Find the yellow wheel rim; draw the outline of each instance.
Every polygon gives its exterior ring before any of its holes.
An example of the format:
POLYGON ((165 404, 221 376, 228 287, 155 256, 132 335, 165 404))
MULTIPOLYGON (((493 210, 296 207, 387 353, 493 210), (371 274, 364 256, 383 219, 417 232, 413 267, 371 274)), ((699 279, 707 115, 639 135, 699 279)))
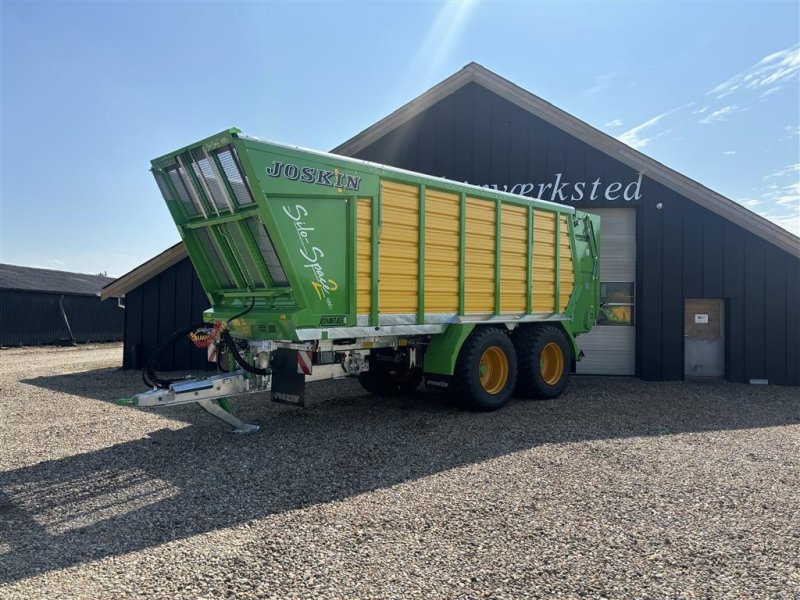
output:
POLYGON ((505 387, 507 383, 509 375, 509 367, 508 358, 501 348, 493 346, 486 349, 480 358, 479 371, 480 384, 487 393, 492 394, 496 394, 502 391, 505 387))
POLYGON ((563 375, 565 362, 563 353, 559 345, 554 342, 549 342, 542 351, 540 357, 540 372, 543 380, 549 385, 554 385, 558 383, 563 375))

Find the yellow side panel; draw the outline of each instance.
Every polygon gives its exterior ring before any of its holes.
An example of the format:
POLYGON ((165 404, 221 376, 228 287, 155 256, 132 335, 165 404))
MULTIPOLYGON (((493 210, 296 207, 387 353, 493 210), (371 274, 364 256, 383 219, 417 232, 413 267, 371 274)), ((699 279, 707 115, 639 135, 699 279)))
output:
POLYGON ((455 313, 458 309, 459 270, 460 198, 458 194, 427 190, 425 202, 425 313, 455 313))
POLYGON ((465 313, 490 313, 494 311, 495 253, 496 202, 467 198, 466 203, 465 275, 465 313))
POLYGON ((357 314, 370 314, 371 306, 371 248, 372 200, 368 198, 359 198, 357 205, 357 246, 356 250, 357 314))
POLYGON ((565 215, 561 217, 560 234, 559 276, 560 287, 559 292, 559 303, 561 311, 565 310, 573 290, 574 284, 574 278, 572 252, 570 244, 569 229, 569 217, 565 215))
POLYGON ((501 210, 501 257, 500 274, 501 278, 500 297, 500 313, 507 313, 524 312, 526 307, 527 253, 527 207, 503 204, 501 210))
POLYGON ((381 313, 417 313, 418 262, 419 187, 410 185, 381 181, 381 209, 379 273, 379 309, 381 313))
POLYGON ((555 304, 554 300, 555 290, 554 282, 555 278, 555 217, 554 213, 534 210, 534 240, 532 286, 532 312, 553 312, 555 304))
POLYGON ((560 246, 558 258, 558 273, 559 287, 558 292, 559 302, 559 306, 562 312, 566 309, 569 302, 569 298, 572 294, 572 290, 575 284, 575 273, 572 272, 572 249, 569 243, 569 217, 565 215, 561 217, 560 242, 560 246))

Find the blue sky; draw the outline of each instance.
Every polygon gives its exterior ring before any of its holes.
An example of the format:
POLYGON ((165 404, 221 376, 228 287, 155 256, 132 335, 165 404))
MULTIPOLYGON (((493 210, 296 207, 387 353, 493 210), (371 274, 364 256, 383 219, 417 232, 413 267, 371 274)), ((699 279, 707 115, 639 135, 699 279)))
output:
POLYGON ((14 2, 2 1, 2 188, 0 262, 93 273, 122 274, 177 242, 178 235, 148 170, 150 159, 228 127, 237 126, 249 134, 323 150, 336 146, 474 60, 582 119, 794 232, 800 234, 800 5, 796 3, 498 3, 364 3, 14 2))

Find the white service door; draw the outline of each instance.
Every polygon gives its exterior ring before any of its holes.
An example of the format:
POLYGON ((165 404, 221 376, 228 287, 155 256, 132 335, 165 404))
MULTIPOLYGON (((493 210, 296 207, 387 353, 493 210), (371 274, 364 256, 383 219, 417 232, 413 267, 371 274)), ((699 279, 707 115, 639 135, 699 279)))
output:
POLYGON ((632 208, 604 208, 600 209, 579 209, 601 216, 601 257, 600 262, 601 284, 601 312, 598 324, 588 333, 579 336, 577 339, 585 357, 577 363, 577 374, 633 375, 635 371, 635 331, 634 326, 636 251, 636 211, 632 208))

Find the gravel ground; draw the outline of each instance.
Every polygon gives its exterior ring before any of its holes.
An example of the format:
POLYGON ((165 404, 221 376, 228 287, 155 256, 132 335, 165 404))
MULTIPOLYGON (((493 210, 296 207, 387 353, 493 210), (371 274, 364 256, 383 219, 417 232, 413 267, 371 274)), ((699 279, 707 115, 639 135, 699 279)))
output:
POLYGON ((262 421, 262 433, 239 437, 194 405, 157 410, 116 407, 112 400, 143 390, 139 373, 120 371, 120 345, 13 350, 0 351, 0 598, 307 598, 604 598, 800 598, 800 394, 797 389, 716 383, 648 383, 622 378, 575 378, 561 400, 546 402, 516 401, 498 413, 461 413, 438 392, 421 392, 407 400, 374 399, 349 380, 310 385, 311 408, 302 409, 273 404, 256 395, 233 403, 237 414, 262 421))

